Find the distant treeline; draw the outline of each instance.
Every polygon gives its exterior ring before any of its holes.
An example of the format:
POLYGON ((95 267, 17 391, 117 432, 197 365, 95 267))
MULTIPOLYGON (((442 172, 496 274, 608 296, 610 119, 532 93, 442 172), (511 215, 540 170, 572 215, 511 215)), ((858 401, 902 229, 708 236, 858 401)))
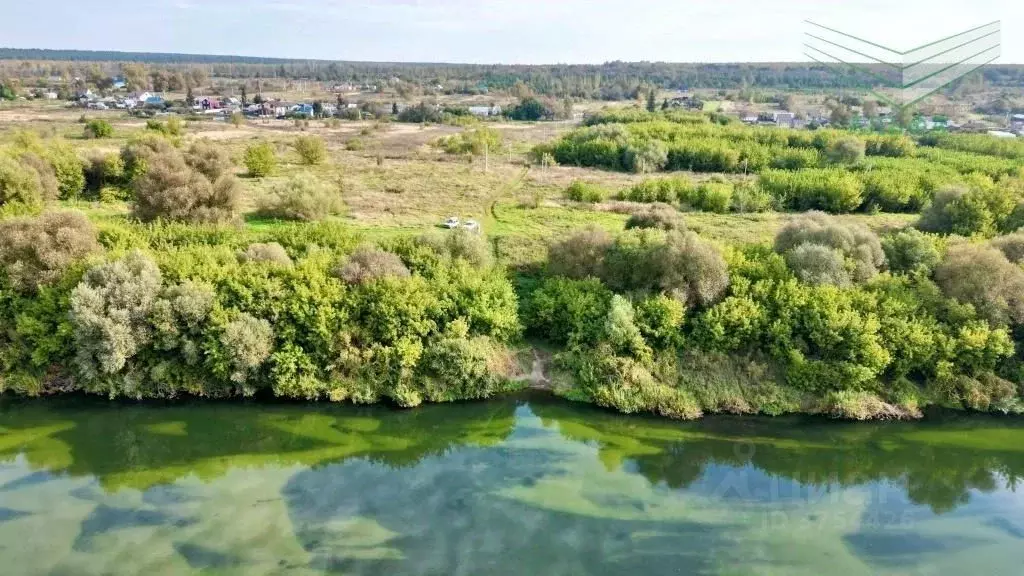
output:
MULTIPOLYGON (((19 75, 32 72, 60 75, 84 67, 80 63, 105 63, 105 67, 116 71, 118 63, 133 62, 173 68, 203 66, 215 77, 306 79, 328 82, 367 84, 401 81, 427 87, 441 86, 444 91, 469 93, 510 89, 518 83, 524 84, 537 94, 564 97, 598 98, 611 100, 635 97, 640 88, 687 89, 693 88, 738 89, 749 87, 784 89, 809 89, 866 88, 875 84, 870 76, 860 73, 839 73, 830 66, 813 63, 729 63, 707 64, 644 62, 610 62, 598 65, 483 65, 479 64, 351 62, 206 55, 0 48, 0 60, 32 61, 29 65, 18 67, 19 75)), ((981 73, 989 86, 1024 86, 1024 66, 1018 65, 987 66, 981 73)))
POLYGON ((90 62, 133 62, 163 64, 180 63, 202 63, 206 64, 219 63, 274 64, 295 62, 295 60, 277 58, 219 55, 136 52, 44 49, 22 48, 0 48, 0 60, 57 61, 90 62))

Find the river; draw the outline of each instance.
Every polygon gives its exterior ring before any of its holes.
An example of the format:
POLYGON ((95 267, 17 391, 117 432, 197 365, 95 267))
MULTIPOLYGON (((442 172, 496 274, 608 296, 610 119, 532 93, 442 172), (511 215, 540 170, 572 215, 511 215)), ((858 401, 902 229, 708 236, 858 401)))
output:
POLYGON ((532 394, 480 403, 431 406, 409 411, 329 405, 223 403, 125 404, 79 398, 0 402, 0 573, 16 575, 121 574, 440 575, 881 574, 1024 575, 1024 495, 1013 490, 1024 475, 1024 420, 958 415, 914 423, 841 423, 812 418, 715 417, 688 423, 619 415, 532 394))

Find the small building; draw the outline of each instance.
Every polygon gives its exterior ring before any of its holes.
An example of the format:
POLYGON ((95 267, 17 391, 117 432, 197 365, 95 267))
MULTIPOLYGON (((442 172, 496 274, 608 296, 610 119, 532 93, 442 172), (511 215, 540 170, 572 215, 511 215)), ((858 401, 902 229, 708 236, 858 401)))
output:
POLYGON ((495 105, 493 106, 471 106, 467 108, 471 115, 482 117, 499 116, 502 114, 501 106, 495 105))
POLYGON ((776 126, 790 128, 795 127, 796 115, 791 112, 774 112, 773 117, 776 126))
POLYGON ((57 92, 49 91, 43 93, 43 98, 49 100, 54 100, 58 99, 59 96, 57 92))
POLYGON ((1019 133, 1024 132, 1024 114, 1013 114, 1010 119, 1010 127, 1011 131, 1019 133))
POLYGON ((152 95, 142 101, 145 107, 163 107, 165 103, 164 98, 160 96, 156 95, 152 95))
POLYGON ((314 113, 314 108, 312 104, 301 103, 303 104, 298 104, 291 107, 290 112, 293 114, 303 116, 313 117, 314 113))
POLYGON ((1017 138, 1017 135, 1013 133, 999 130, 989 130, 987 133, 988 135, 999 138, 1005 138, 1007 139, 1012 138, 1017 138))

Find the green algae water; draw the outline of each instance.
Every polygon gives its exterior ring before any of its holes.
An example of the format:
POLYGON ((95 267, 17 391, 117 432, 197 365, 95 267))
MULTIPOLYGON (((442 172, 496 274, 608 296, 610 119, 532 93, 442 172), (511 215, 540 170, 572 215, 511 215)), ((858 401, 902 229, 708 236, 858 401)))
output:
POLYGON ((1015 490, 1024 473, 1024 422, 1010 419, 954 417, 921 423, 841 423, 810 419, 710 418, 693 424, 617 415, 552 399, 527 396, 489 402, 425 407, 410 411, 332 406, 208 403, 127 405, 83 400, 7 401, 0 406, 0 574, 432 575, 865 574, 1024 574, 1024 496, 1015 490))

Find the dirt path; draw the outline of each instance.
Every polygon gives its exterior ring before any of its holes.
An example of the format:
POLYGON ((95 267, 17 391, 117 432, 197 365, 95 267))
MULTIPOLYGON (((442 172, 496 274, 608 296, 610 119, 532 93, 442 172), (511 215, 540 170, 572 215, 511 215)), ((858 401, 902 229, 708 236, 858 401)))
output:
POLYGON ((498 222, 497 216, 495 210, 497 203, 505 196, 519 188, 522 182, 530 170, 530 166, 525 166, 514 179, 511 180, 503 186, 494 194, 489 199, 487 210, 485 230, 492 229, 498 222))
POLYGON ((548 368, 551 361, 551 355, 535 349, 533 351, 533 359, 530 374, 523 379, 528 382, 531 389, 544 390, 552 390, 552 385, 548 368))

